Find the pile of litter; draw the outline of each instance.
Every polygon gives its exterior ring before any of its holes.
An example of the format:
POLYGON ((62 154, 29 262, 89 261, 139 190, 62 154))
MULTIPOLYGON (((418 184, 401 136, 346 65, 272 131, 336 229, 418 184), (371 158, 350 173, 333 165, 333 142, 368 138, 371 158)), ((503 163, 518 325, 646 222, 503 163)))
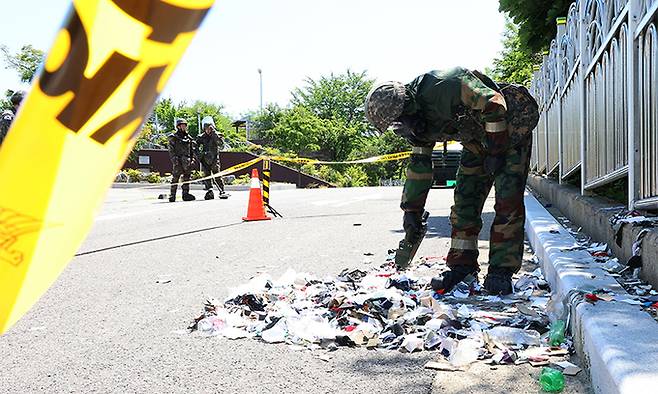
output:
MULTIPOLYGON (((431 291, 430 280, 446 267, 442 258, 424 258, 411 269, 401 273, 397 271, 389 255, 389 260, 379 267, 368 270, 345 270, 335 277, 319 278, 307 273, 298 273, 290 269, 276 280, 265 274, 254 277, 247 283, 232 290, 224 303, 212 298, 206 301, 203 311, 188 328, 202 336, 218 335, 231 339, 253 338, 268 343, 285 343, 295 350, 308 349, 325 355, 342 347, 360 347, 395 350, 403 352, 435 351, 441 354, 438 361, 426 366, 433 369, 458 370, 478 360, 493 364, 513 364, 530 363, 534 366, 559 365, 569 354, 571 343, 565 336, 565 325, 561 320, 550 326, 546 311, 550 290, 539 269, 517 278, 514 295, 503 297, 486 295, 474 277, 468 277, 450 293, 443 295, 431 291)), ((578 373, 579 368, 564 364, 570 372, 578 373)))
POLYGON ((610 221, 617 234, 617 241, 620 241, 621 227, 626 224, 643 227, 633 244, 634 256, 624 264, 617 258, 612 256, 610 249, 606 243, 592 242, 591 238, 580 233, 581 228, 575 229, 567 218, 563 217, 557 218, 577 240, 578 246, 564 251, 583 250, 588 252, 596 263, 622 286, 628 294, 618 294, 609 289, 598 289, 589 293, 583 294, 585 301, 593 303, 601 301, 606 302, 618 301, 641 307, 658 321, 658 291, 654 290, 651 285, 641 280, 639 276, 642 266, 642 242, 646 233, 658 223, 658 218, 641 216, 636 211, 628 212, 624 211, 613 216, 610 221))

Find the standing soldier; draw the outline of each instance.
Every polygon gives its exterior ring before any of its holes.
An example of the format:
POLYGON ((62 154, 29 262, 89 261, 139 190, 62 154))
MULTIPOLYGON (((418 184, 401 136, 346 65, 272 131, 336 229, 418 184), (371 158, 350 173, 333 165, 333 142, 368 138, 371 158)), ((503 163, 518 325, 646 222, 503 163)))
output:
MULTIPOLYGON (((205 116, 202 121, 202 125, 203 133, 197 136, 196 142, 199 147, 199 155, 202 168, 204 173, 204 178, 219 173, 220 169, 219 152, 224 147, 224 142, 222 136, 217 134, 214 119, 210 116, 205 116)), ((223 199, 228 198, 228 194, 225 193, 223 180, 220 175, 204 181, 206 193, 205 199, 209 200, 214 198, 213 187, 213 183, 217 186, 219 190, 218 198, 223 199)))
MULTIPOLYGON (((191 179, 191 174, 195 161, 194 142, 191 136, 187 132, 187 121, 182 118, 177 118, 175 122, 176 131, 168 137, 168 144, 169 154, 172 162, 173 170, 173 174, 169 201, 174 202, 176 198, 177 185, 182 175, 182 182, 187 182, 191 179)), ((195 196, 189 193, 190 183, 184 183, 182 186, 182 197, 184 201, 191 201, 195 200, 195 196)))
POLYGON ((404 211, 403 225, 406 235, 400 243, 399 254, 409 256, 409 249, 414 251, 401 268, 408 264, 423 237, 426 226, 423 220, 425 202, 433 181, 431 155, 435 142, 460 139, 464 147, 461 159, 450 220, 452 227, 452 243, 447 259, 449 270, 432 282, 434 290, 449 291, 469 275, 478 276, 478 238, 482 225, 481 212, 491 188, 495 184, 495 217, 491 230, 488 274, 483 285, 490 294, 508 294, 512 292, 512 275, 520 269, 522 262, 525 218, 524 195, 531 148, 531 133, 538 121, 537 104, 525 88, 512 85, 499 86, 483 74, 462 68, 443 71, 432 71, 420 76, 407 85, 396 82, 388 82, 374 86, 366 100, 366 114, 370 122, 382 132, 392 125, 394 132, 406 138, 413 147, 402 198, 401 207, 404 211))
POLYGON ((0 146, 1 146, 12 124, 16 114, 26 92, 20 91, 15 91, 10 98, 10 101, 12 105, 11 109, 3 111, 0 117, 0 146))

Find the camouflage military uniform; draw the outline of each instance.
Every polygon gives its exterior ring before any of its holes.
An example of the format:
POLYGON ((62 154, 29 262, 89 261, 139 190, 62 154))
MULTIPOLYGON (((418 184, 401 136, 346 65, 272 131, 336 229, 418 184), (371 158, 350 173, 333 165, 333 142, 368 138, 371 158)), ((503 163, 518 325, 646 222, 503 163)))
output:
POLYGON ((481 215, 484 203, 491 188, 495 183, 496 199, 495 207, 496 215, 491 233, 489 262, 492 267, 508 268, 514 272, 521 267, 525 214, 523 196, 529 164, 531 138, 527 136, 514 146, 507 132, 487 133, 481 125, 486 122, 496 123, 505 119, 506 109, 505 100, 488 79, 460 67, 446 71, 433 71, 419 77, 406 86, 406 97, 402 117, 413 117, 416 123, 408 139, 415 147, 407 171, 407 177, 400 207, 408 214, 422 214, 433 179, 431 151, 436 141, 461 140, 465 148, 458 171, 454 205, 451 212, 452 243, 447 262, 449 267, 464 266, 477 267, 478 250, 477 240, 482 224, 481 215), (464 113, 476 114, 480 129, 471 127, 468 135, 460 134, 460 115, 464 113))
MULTIPOLYGON (((182 175, 182 182, 188 182, 190 179, 193 168, 194 150, 194 141, 190 135, 186 132, 177 131, 169 136, 168 143, 169 154, 171 159, 173 168, 172 175, 171 195, 175 196, 177 189, 177 184, 182 175)), ((183 195, 189 194, 189 183, 182 184, 183 195)))
MULTIPOLYGON (((202 168, 204 173, 204 177, 219 173, 220 169, 219 150, 223 147, 224 143, 222 138, 214 131, 209 134, 204 132, 196 138, 196 142, 199 147, 199 155, 202 168)), ((206 191, 207 190, 211 190, 213 181, 218 188, 220 192, 224 193, 224 185, 222 177, 218 176, 204 181, 206 191)))

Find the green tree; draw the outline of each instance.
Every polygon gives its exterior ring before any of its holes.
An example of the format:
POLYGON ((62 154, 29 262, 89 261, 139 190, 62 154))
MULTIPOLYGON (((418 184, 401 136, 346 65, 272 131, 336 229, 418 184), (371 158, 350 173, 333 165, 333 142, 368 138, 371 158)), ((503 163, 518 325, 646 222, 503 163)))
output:
POLYGON ((191 135, 196 136, 198 133, 198 118, 197 113, 200 114, 201 119, 206 116, 212 116, 215 122, 218 132, 222 133, 230 144, 235 144, 240 141, 244 141, 244 137, 237 134, 231 125, 231 120, 226 115, 222 113, 223 107, 220 105, 202 101, 197 101, 190 105, 185 102, 175 104, 171 98, 165 98, 157 101, 146 121, 131 154, 128 158, 134 158, 137 151, 151 145, 157 145, 166 147, 168 135, 174 131, 175 123, 175 119, 179 117, 185 118, 188 123, 188 129, 191 135))
MULTIPOLYGON (((353 160, 382 155, 396 153, 410 150, 410 146, 406 140, 398 136, 388 129, 387 131, 378 136, 375 136, 364 139, 362 144, 351 153, 349 160, 353 160)), ((368 185, 373 186, 378 186, 381 179, 402 179, 407 164, 406 160, 393 161, 380 163, 373 163, 361 166, 368 179, 368 185)))
POLYGON ((366 131, 369 127, 366 121, 363 103, 374 81, 367 78, 366 72, 356 73, 348 70, 343 74, 324 76, 317 80, 307 78, 303 87, 294 89, 292 93, 291 105, 305 107, 318 117, 322 119, 333 119, 348 127, 355 127, 362 132, 366 131))
POLYGON ((10 100, 11 96, 13 95, 14 91, 9 89, 5 91, 4 97, 0 97, 0 113, 5 110, 9 110, 13 108, 13 106, 10 100))
POLYGON ((18 72, 21 82, 27 83, 31 82, 44 59, 44 52, 28 44, 23 46, 16 54, 12 54, 5 45, 0 45, 0 50, 3 55, 6 69, 12 69, 18 72))
POLYGON ((520 48, 525 52, 531 54, 540 53, 548 48, 551 41, 555 38, 557 31, 555 18, 567 16, 569 7, 574 0, 555 0, 551 1, 537 0, 499 0, 499 11, 507 13, 519 27, 519 38, 520 48))
POLYGON ((283 111, 275 127, 264 132, 266 139, 270 140, 274 146, 287 151, 291 151, 301 155, 309 155, 332 161, 341 161, 346 159, 363 138, 357 128, 353 126, 348 126, 335 119, 324 119, 319 117, 306 107, 302 106, 296 106, 290 109, 283 111))
POLYGON ((223 106, 221 105, 198 100, 191 104, 184 102, 174 104, 171 98, 159 99, 155 105, 146 123, 152 124, 154 129, 164 133, 169 133, 174 131, 175 125, 175 119, 180 117, 187 120, 189 133, 194 136, 198 135, 199 127, 198 123, 199 115, 202 120, 206 116, 212 116, 215 122, 218 131, 233 139, 237 140, 244 139, 237 135, 231 125, 232 121, 228 116, 223 113, 223 106))
POLYGON ((284 111, 278 104, 269 104, 261 111, 249 113, 246 117, 252 120, 252 125, 258 134, 262 134, 269 130, 272 130, 280 121, 283 115, 284 111))
POLYGON ((528 86, 530 84, 533 74, 533 67, 541 61, 539 55, 531 55, 522 50, 519 34, 519 27, 509 20, 507 20, 503 41, 503 49, 498 58, 494 59, 491 75, 497 81, 502 81, 512 83, 520 84, 528 86))

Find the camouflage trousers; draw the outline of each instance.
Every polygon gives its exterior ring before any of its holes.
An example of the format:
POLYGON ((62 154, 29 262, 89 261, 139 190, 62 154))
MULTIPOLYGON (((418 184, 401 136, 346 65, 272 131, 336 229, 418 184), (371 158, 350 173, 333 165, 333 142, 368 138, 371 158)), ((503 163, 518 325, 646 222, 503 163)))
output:
POLYGON ((527 137, 526 140, 506 150, 504 154, 504 166, 494 175, 488 174, 484 168, 485 155, 472 152, 466 148, 463 152, 457 176, 457 184, 454 195, 455 202, 451 212, 452 244, 447 260, 448 266, 467 265, 477 266, 478 252, 477 241, 483 223, 481 216, 484 204, 492 186, 495 188, 495 215, 490 234, 489 267, 508 268, 517 272, 522 263, 525 215, 524 194, 529 167, 532 139, 527 137))
MULTIPOLYGON (((201 161, 204 177, 207 177, 213 174, 217 174, 220 170, 220 166, 216 160, 209 162, 202 160, 201 161)), ((210 179, 204 180, 205 190, 210 190, 213 188, 213 184, 216 185, 220 192, 224 192, 224 184, 221 176, 217 176, 210 179)))
MULTIPOLYGON (((175 195, 178 187, 177 183, 181 182, 181 176, 182 178, 182 182, 187 182, 190 180, 192 171, 191 160, 188 158, 182 158, 177 162, 173 163, 172 179, 172 183, 170 192, 173 197, 175 195)), ((186 183, 180 186, 184 195, 189 193, 190 185, 189 183, 186 183)))
MULTIPOLYGON (((481 216, 484 204, 493 185, 495 189, 495 216, 491 231, 490 240, 489 263, 491 267, 505 267, 517 271, 521 266, 523 251, 525 208, 523 199, 529 167, 532 139, 528 138, 515 146, 507 149, 504 154, 505 165, 493 176, 484 170, 485 153, 464 149, 457 175, 457 184, 454 194, 454 204, 451 211, 452 243, 447 259, 448 267, 468 265, 478 267, 478 237, 483 224, 481 216)), ((402 198, 401 208, 406 212, 422 212, 433 180, 431 157, 426 155, 412 155, 407 171, 407 177, 402 198)))

